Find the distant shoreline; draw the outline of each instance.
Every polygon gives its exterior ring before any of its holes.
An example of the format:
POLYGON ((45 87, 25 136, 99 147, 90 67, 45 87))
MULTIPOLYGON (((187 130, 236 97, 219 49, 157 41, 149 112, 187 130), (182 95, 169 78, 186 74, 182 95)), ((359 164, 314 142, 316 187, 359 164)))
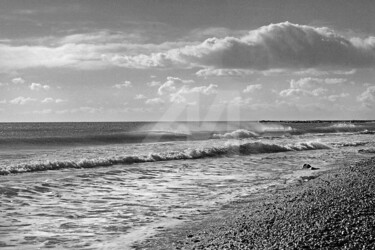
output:
POLYGON ((375 122, 375 120, 261 120, 258 122, 263 123, 368 123, 375 122))

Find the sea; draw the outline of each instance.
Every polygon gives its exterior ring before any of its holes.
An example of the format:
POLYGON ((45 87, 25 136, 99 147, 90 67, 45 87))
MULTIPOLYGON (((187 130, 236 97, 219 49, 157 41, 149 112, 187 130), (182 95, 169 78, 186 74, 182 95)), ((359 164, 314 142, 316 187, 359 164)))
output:
POLYGON ((230 122, 149 122, 75 123, 0 123, 0 249, 131 249, 134 244, 154 235, 159 231, 176 226, 217 210, 225 204, 273 189, 308 181, 307 176, 339 167, 343 164, 375 155, 375 121, 234 121, 230 122), (310 164, 314 169, 302 169, 303 164, 310 164))

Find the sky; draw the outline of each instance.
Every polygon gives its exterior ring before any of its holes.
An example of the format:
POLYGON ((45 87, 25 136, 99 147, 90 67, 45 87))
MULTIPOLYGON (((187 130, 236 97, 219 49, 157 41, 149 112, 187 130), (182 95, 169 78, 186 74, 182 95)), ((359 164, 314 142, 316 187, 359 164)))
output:
POLYGON ((312 120, 375 119, 375 2, 371 0, 283 0, 121 0, 1 0, 0 5, 0 122, 129 121, 205 121, 228 120, 312 120))

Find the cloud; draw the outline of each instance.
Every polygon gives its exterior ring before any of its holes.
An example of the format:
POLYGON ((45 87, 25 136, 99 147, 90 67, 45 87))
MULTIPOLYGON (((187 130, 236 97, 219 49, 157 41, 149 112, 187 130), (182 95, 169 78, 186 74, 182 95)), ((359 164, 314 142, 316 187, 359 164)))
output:
POLYGON ((56 99, 49 97, 48 97, 44 99, 40 102, 45 104, 52 103, 61 103, 66 102, 66 100, 60 99, 56 99))
POLYGON ((114 85, 113 87, 119 89, 132 87, 132 83, 129 81, 124 81, 123 83, 114 85))
MULTIPOLYGON (((33 43, 27 41, 23 44, 18 41, 0 42, 0 67, 4 70, 14 70, 40 67, 49 68, 70 68, 91 70, 112 67, 143 68, 187 68, 198 67, 214 69, 222 69, 225 74, 231 73, 223 69, 245 69, 259 71, 274 69, 303 69, 329 67, 351 69, 371 67, 375 66, 375 37, 364 38, 344 36, 329 28, 295 24, 287 22, 268 25, 245 32, 231 32, 224 35, 221 31, 220 36, 207 38, 206 40, 189 42, 184 41, 168 42, 157 44, 148 44, 136 34, 132 37, 124 33, 116 32, 100 31, 95 33, 77 34, 51 39, 45 38, 33 43)), ((234 70, 233 74, 242 73, 234 70)))
POLYGON ((363 106, 368 107, 372 107, 375 103, 375 86, 370 86, 362 93, 357 97, 357 100, 363 104, 363 106))
POLYGON ((196 67, 228 69, 251 69, 255 70, 282 69, 293 69, 323 67, 327 66, 349 68, 371 67, 375 65, 375 37, 370 37, 363 39, 356 37, 344 37, 333 30, 325 27, 320 28, 284 22, 261 27, 251 31, 246 35, 241 37, 209 38, 197 45, 191 45, 176 49, 171 49, 166 52, 154 53, 148 55, 142 54, 134 56, 118 55, 111 61, 119 66, 134 68, 163 67, 196 67))
POLYGON ((296 89, 300 88, 305 89, 309 89, 321 86, 327 84, 337 84, 346 82, 348 80, 341 78, 328 78, 322 79, 324 78, 319 78, 305 77, 307 78, 302 78, 298 80, 291 80, 290 84, 291 88, 295 88, 296 89))
POLYGON ((30 85, 30 89, 33 90, 37 90, 35 91, 40 90, 46 90, 50 89, 50 86, 48 85, 43 85, 39 83, 33 83, 30 85))
POLYGON ((253 85, 249 85, 242 91, 245 93, 252 93, 256 91, 257 90, 262 89, 262 85, 260 84, 257 84, 253 85))
POLYGON ((165 102, 163 99, 159 98, 152 98, 154 99, 149 99, 145 101, 145 104, 149 105, 153 105, 164 104, 165 102))
POLYGON ((160 86, 161 84, 161 82, 159 81, 150 81, 152 82, 147 82, 147 85, 151 87, 160 86))
MULTIPOLYGON (((298 80, 294 80, 294 79, 290 81, 290 88, 282 90, 279 94, 283 97, 288 97, 292 96, 296 97, 307 96, 317 96, 322 97, 330 91, 327 88, 328 86, 336 84, 340 84, 345 82, 348 80, 341 78, 316 78, 308 77, 306 78, 302 78, 298 80)), ((335 97, 331 98, 332 99, 335 97)))
POLYGON ((216 76, 242 76, 251 75, 255 73, 255 71, 254 70, 242 69, 222 69, 208 68, 204 68, 206 69, 202 69, 196 72, 196 75, 201 77, 216 76))
POLYGON ((182 103, 186 102, 186 95, 194 93, 199 93, 205 95, 212 95, 217 93, 217 91, 218 85, 214 84, 210 84, 207 86, 203 86, 193 87, 191 88, 186 85, 182 86, 177 92, 173 93, 170 94, 170 101, 176 103, 182 103))
POLYGON ((25 80, 23 78, 19 77, 15 78, 14 77, 11 81, 13 82, 11 83, 17 84, 21 84, 25 83, 25 80))
POLYGON ((41 37, 29 39, 19 40, 0 41, 0 69, 7 71, 40 67, 47 68, 68 68, 90 70, 102 69, 115 66, 116 57, 123 54, 130 56, 136 56, 141 54, 145 54, 162 52, 191 43, 182 41, 157 43, 147 43, 144 39, 144 34, 140 33, 119 32, 107 31, 99 31, 90 33, 74 34, 62 37, 41 37))
POLYGON ((345 98, 351 95, 348 93, 340 93, 342 94, 335 95, 331 95, 327 97, 328 100, 332 102, 336 102, 337 100, 341 98, 345 98))
POLYGON ((82 107, 70 109, 59 110, 54 113, 58 114, 62 114, 73 113, 71 114, 78 113, 83 113, 94 114, 103 112, 103 108, 99 107, 101 108, 90 107, 84 106, 82 107))
POLYGON ((169 76, 168 78, 167 76, 167 81, 162 84, 159 88, 158 90, 158 94, 161 95, 165 94, 167 92, 171 92, 176 90, 176 85, 179 84, 187 84, 194 83, 194 81, 192 80, 184 80, 180 78, 176 77, 173 77, 169 76))
POLYGON ((142 94, 139 94, 135 96, 134 99, 138 100, 142 99, 145 99, 147 97, 142 94))
POLYGON ((35 99, 30 97, 26 97, 21 96, 17 97, 9 101, 11 104, 15 104, 22 105, 32 102, 34 102, 37 100, 35 99))

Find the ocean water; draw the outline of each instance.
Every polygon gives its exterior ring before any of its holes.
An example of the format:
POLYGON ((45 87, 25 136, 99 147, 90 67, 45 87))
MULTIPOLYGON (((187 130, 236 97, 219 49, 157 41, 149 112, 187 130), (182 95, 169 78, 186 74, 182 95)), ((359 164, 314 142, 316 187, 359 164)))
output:
POLYGON ((303 180, 303 176, 330 169, 338 163, 374 156, 375 149, 375 122, 192 122, 169 122, 159 123, 134 122, 130 123, 0 123, 0 247, 7 249, 130 249, 134 242, 142 240, 167 227, 171 227, 196 216, 209 213, 226 203, 253 194, 260 194, 267 188, 280 187, 303 180), (300 169, 305 162, 319 169, 314 171, 300 169))

